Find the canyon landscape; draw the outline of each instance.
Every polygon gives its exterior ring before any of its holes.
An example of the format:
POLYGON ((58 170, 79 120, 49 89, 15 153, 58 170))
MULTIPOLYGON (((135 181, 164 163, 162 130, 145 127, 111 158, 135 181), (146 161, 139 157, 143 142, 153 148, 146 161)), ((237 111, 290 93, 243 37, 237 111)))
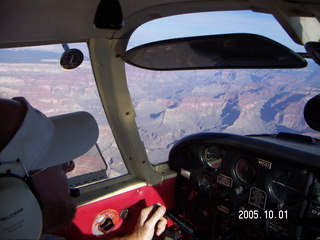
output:
MULTIPOLYGON (((320 85, 319 77, 320 73, 319 67, 314 63, 310 61, 308 67, 303 69, 276 69, 208 70, 196 71, 192 70, 163 72, 145 70, 126 65, 126 72, 128 85, 136 113, 136 120, 141 138, 146 147, 147 153, 152 164, 156 164, 167 161, 169 151, 175 142, 187 135, 198 132, 226 132, 246 135, 251 134, 274 134, 281 131, 299 134, 304 134, 319 138, 319 134, 309 128, 304 121, 303 110, 305 103, 311 98, 319 93, 320 85)), ((74 70, 63 70, 59 64, 60 54, 54 52, 30 51, 0 50, 0 97, 11 98, 17 96, 24 96, 36 107, 49 116, 83 110, 88 111, 94 115, 100 127, 100 134, 98 145, 101 155, 96 146, 80 161, 74 175, 89 174, 88 178, 92 178, 92 172, 105 172, 101 176, 111 178, 126 174, 127 170, 122 159, 103 111, 96 88, 88 56, 80 67, 74 70), (101 158, 105 158, 107 169, 103 162, 101 158)))

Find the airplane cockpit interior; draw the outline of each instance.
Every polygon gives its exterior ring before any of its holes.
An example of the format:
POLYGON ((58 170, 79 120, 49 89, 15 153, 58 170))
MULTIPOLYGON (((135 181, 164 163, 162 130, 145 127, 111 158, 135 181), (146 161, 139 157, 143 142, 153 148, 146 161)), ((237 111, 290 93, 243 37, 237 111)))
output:
MULTIPOLYGON (((320 240, 320 2, 316 0, 73 0, 64 1, 52 0, 1 0, 0 8, 0 98, 23 97, 48 116, 78 111, 87 111, 93 115, 99 126, 99 140, 88 153, 74 160, 76 168, 67 175, 70 192, 78 208, 72 224, 53 234, 67 240, 107 239, 128 234, 133 231, 142 208, 157 203, 166 206, 167 231, 152 239, 179 240, 267 240, 271 239, 296 240, 320 240)), ((5 217, 0 216, 0 228, 5 217)))

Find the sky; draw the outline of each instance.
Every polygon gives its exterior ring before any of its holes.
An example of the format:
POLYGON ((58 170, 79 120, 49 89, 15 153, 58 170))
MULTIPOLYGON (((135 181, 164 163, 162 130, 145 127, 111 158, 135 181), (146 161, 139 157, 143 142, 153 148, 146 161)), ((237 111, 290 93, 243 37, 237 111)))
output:
POLYGON ((253 33, 266 36, 287 46, 294 50, 304 51, 303 46, 295 44, 271 14, 256 13, 251 11, 225 11, 223 12, 211 12, 187 14, 163 18, 146 23, 138 28, 134 33, 129 43, 129 48, 149 42, 154 41, 180 37, 203 35, 230 33, 253 33))

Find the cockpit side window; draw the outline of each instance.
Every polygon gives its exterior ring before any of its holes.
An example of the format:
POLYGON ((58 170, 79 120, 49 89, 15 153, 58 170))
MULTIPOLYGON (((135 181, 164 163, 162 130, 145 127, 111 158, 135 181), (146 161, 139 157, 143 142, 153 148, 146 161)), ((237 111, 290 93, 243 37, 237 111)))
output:
POLYGON ((92 72, 87 46, 85 43, 68 44, 70 49, 75 48, 80 49, 84 55, 84 59, 80 66, 74 69, 70 70, 63 69, 60 65, 60 58, 65 49, 60 45, 53 45, 30 47, 6 49, 0 50, 0 97, 7 98, 11 98, 17 96, 25 96, 31 104, 49 116, 77 111, 88 111, 94 116, 98 123, 100 132, 97 144, 86 154, 75 160, 76 168, 72 172, 68 174, 70 185, 74 186, 81 185, 101 180, 117 177, 128 173, 120 154, 104 112, 101 103, 92 72))

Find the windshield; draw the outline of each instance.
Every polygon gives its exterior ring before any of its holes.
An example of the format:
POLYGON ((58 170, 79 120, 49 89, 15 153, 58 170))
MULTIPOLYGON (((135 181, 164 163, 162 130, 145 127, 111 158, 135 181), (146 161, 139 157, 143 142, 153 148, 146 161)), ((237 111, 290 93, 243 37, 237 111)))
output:
MULTIPOLYGON (((318 133, 310 129, 305 122, 303 114, 305 103, 311 98, 318 94, 320 89, 319 68, 313 61, 308 61, 308 67, 301 69, 247 69, 237 70, 233 69, 174 71, 169 72, 144 70, 127 65, 126 70, 129 88, 134 104, 137 115, 136 119, 141 137, 145 144, 150 161, 154 164, 167 161, 168 152, 174 143, 186 135, 198 132, 225 132, 245 135, 252 134, 275 134, 282 131, 320 137, 318 133)), ((135 32, 128 48, 138 45, 139 40, 143 43, 167 38, 224 33, 237 33, 242 32, 260 34, 278 41, 296 51, 303 51, 303 47, 293 43, 276 21, 270 15, 248 12, 230 12, 226 13, 204 13, 178 16, 158 20, 144 25, 135 32)))

